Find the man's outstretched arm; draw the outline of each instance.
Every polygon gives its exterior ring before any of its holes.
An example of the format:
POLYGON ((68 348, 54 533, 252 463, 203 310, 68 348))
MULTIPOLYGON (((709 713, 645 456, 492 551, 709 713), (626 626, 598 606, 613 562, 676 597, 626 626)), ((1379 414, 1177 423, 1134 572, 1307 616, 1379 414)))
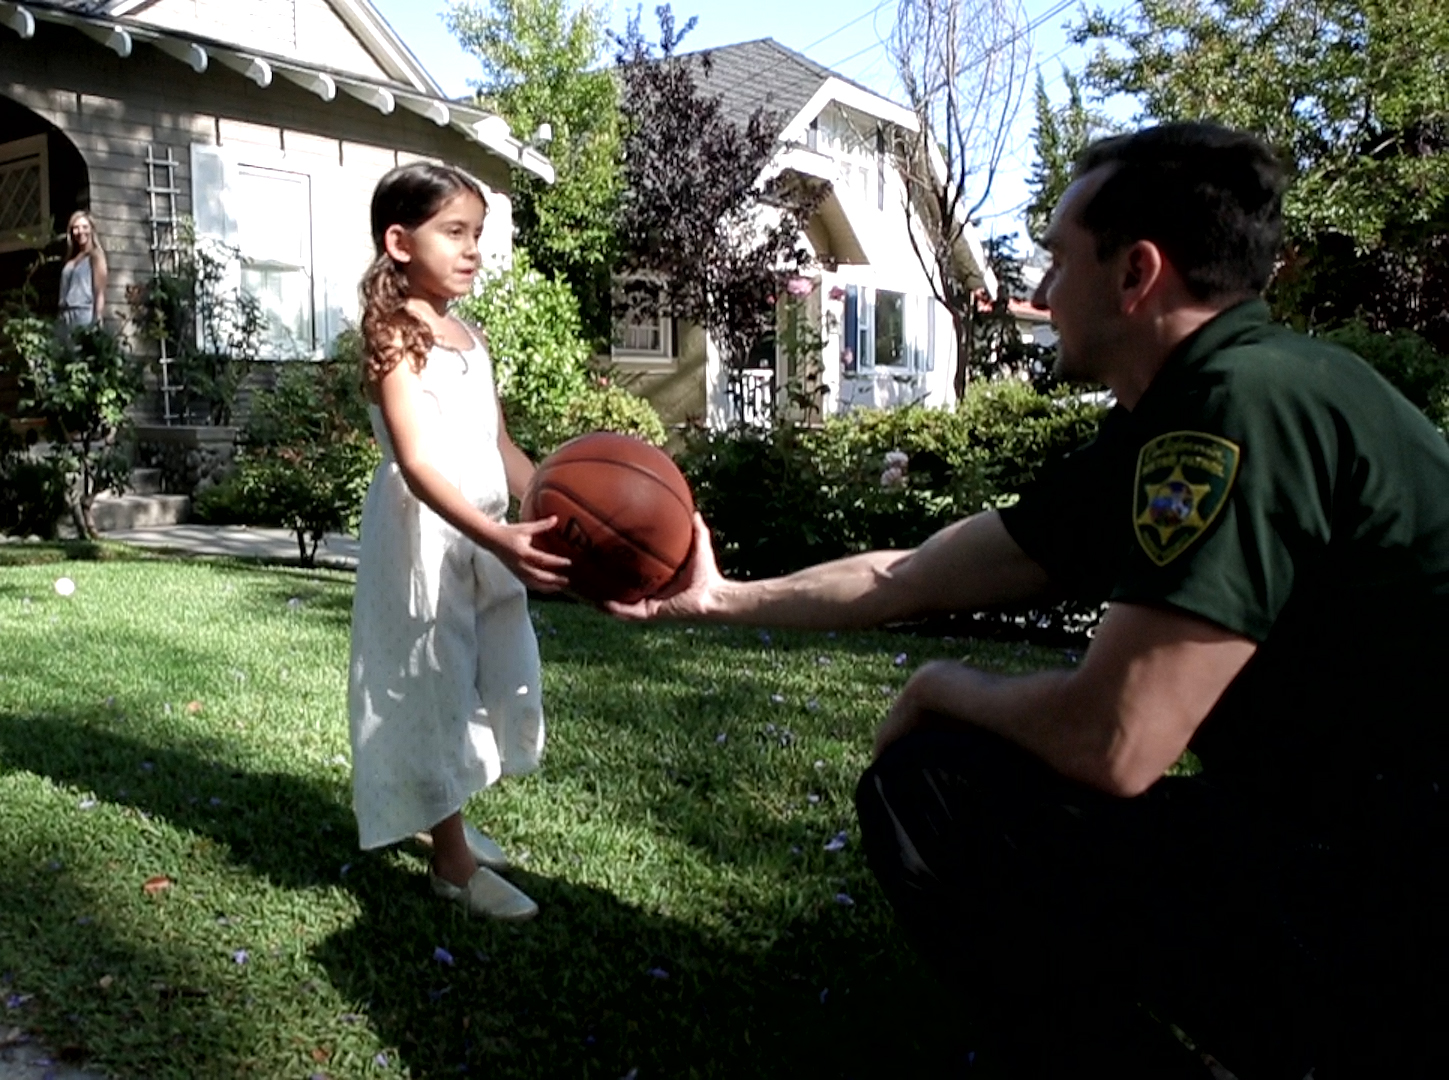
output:
POLYGON ((608 604, 609 611, 626 618, 668 618, 802 629, 858 629, 944 613, 968 611, 1037 595, 1047 586, 1047 573, 1016 544, 995 512, 985 512, 945 527, 914 550, 868 552, 813 566, 782 577, 741 583, 722 578, 717 569, 706 525, 697 517, 695 547, 684 588, 667 599, 627 605, 608 604))
POLYGON ((908 683, 876 737, 877 753, 907 732, 923 727, 970 725, 990 730, 1020 745, 1063 774, 1112 794, 1129 797, 1145 791, 1176 761, 1201 723, 1258 648, 1254 641, 1185 612, 1134 604, 1113 604, 1077 670, 1012 677, 989 674, 955 662, 939 661, 924 665, 908 683))

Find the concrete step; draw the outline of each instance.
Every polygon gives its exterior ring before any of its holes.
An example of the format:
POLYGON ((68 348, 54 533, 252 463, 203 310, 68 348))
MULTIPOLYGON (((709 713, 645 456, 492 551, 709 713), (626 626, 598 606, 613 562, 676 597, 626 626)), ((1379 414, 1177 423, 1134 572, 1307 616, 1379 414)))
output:
POLYGON ((188 520, 191 500, 186 496, 153 494, 145 495, 107 495, 98 496, 93 506, 93 520, 100 533, 182 523, 188 520))

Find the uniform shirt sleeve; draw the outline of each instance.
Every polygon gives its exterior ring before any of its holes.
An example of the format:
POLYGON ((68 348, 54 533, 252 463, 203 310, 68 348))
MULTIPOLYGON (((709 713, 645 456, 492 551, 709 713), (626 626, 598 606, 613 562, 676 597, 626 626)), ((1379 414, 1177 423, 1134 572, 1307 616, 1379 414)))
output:
POLYGON ((1096 439, 1054 463, 1021 492, 1018 502, 1000 511, 1000 518, 1015 542, 1047 572, 1055 592, 1088 602, 1105 600, 1116 578, 1125 540, 1120 523, 1126 516, 1131 495, 1123 468, 1136 448, 1127 430, 1132 424, 1125 410, 1115 409, 1105 417, 1096 439))
POLYGON ((1286 392, 1282 385, 1219 387, 1193 415, 1181 415, 1162 433, 1142 440, 1129 470, 1133 486, 1130 544, 1110 600, 1165 605, 1193 614, 1257 641, 1265 641, 1297 584, 1325 564, 1331 529, 1334 480, 1338 465, 1338 435, 1330 414, 1306 394, 1286 392))

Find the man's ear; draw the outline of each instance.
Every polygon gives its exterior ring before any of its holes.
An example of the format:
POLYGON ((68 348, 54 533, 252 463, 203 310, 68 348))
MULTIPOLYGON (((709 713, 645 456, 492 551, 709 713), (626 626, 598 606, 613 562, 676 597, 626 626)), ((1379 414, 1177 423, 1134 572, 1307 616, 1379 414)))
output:
POLYGON ((1128 247, 1121 254, 1119 263, 1121 276, 1119 284, 1123 314, 1134 314, 1149 297, 1159 291, 1170 268, 1160 248, 1153 241, 1139 240, 1128 247))
POLYGON ((403 226, 396 224, 388 226, 383 237, 385 252, 396 262, 402 264, 410 262, 411 258, 411 236, 403 226))

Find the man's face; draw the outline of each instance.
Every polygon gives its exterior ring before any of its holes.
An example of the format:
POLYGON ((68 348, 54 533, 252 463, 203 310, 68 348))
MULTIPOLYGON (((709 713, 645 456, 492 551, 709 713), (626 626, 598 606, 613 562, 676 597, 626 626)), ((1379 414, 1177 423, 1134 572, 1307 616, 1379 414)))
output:
POLYGON ((1098 258, 1096 237, 1080 223, 1081 212, 1108 174, 1104 167, 1075 180, 1064 192, 1041 244, 1050 252, 1053 261, 1032 298, 1035 306, 1048 308, 1058 335, 1057 374, 1066 379, 1102 381, 1112 365, 1118 362, 1121 311, 1118 290, 1120 268, 1116 256, 1103 261, 1098 258))

